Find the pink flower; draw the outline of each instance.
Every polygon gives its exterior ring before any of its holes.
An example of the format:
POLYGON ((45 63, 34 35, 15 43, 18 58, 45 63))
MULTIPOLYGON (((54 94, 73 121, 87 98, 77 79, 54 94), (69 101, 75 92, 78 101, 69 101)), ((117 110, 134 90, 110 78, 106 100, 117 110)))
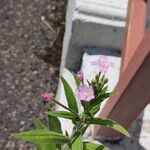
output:
POLYGON ((81 70, 77 72, 77 77, 81 80, 83 80, 83 72, 81 70))
POLYGON ((91 86, 86 86, 85 84, 81 84, 83 85, 80 85, 78 93, 79 99, 85 101, 89 101, 95 98, 94 93, 93 87, 91 86))
POLYGON ((48 92, 44 92, 41 96, 41 99, 48 102, 49 101, 52 99, 52 94, 48 92))
POLYGON ((94 65, 99 67, 99 72, 104 73, 106 73, 110 67, 114 67, 114 63, 110 61, 109 61, 107 56, 101 55, 98 60, 91 62, 92 65, 94 66, 94 65))

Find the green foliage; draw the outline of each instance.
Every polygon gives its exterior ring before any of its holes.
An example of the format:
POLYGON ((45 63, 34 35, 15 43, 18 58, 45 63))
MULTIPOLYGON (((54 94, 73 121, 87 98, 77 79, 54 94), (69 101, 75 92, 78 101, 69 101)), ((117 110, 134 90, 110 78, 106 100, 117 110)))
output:
POLYGON ((81 101, 81 105, 83 106, 84 110, 84 112, 87 112, 91 109, 90 102, 85 101, 81 101))
POLYGON ((14 133, 13 136, 14 137, 17 139, 24 140, 24 141, 28 141, 38 143, 50 141, 56 143, 64 143, 68 141, 68 138, 65 136, 56 132, 51 131, 44 129, 40 130, 35 130, 27 131, 19 133, 14 133))
POLYGON ((47 128, 40 120, 35 117, 33 119, 34 124, 37 130, 38 129, 47 129, 47 128))
POLYGON ((73 142, 72 146, 72 150, 83 150, 83 144, 82 140, 83 142, 83 138, 81 134, 77 137, 79 138, 75 138, 77 139, 73 142))
MULTIPOLYGON (((128 137, 130 136, 127 130, 119 124, 116 122, 112 120, 103 118, 96 118, 94 117, 95 115, 99 110, 102 102, 113 94, 113 92, 108 92, 108 88, 107 85, 108 79, 107 79, 104 74, 103 76, 99 73, 100 74, 96 75, 95 79, 90 82, 88 81, 89 86, 93 86, 95 98, 89 102, 85 101, 81 101, 81 105, 83 106, 84 110, 81 114, 78 114, 78 109, 76 99, 72 89, 71 88, 67 81, 62 77, 61 78, 63 84, 66 97, 68 105, 68 107, 65 106, 54 99, 52 99, 54 102, 62 107, 68 111, 55 111, 49 107, 45 113, 47 117, 48 124, 47 128, 41 121, 36 118, 33 119, 36 129, 36 130, 27 131, 13 134, 13 137, 23 140, 33 142, 37 145, 37 150, 109 150, 108 148, 102 145, 87 142, 83 142, 83 135, 89 125, 93 124, 97 125, 101 125, 119 132, 128 137), (61 125, 60 121, 59 121, 58 117, 72 120, 73 124, 74 124, 73 131, 71 135, 69 135, 67 131, 65 135, 62 134, 61 125)), ((78 77, 77 77, 75 73, 72 73, 74 77, 77 87, 81 84, 82 84, 78 77)))
POLYGON ((76 115, 70 112, 64 111, 49 111, 44 113, 48 115, 48 116, 59 117, 67 119, 72 119, 70 120, 78 121, 80 118, 76 115))
MULTIPOLYGON (((58 118, 54 116, 47 115, 48 124, 49 128, 49 130, 57 132, 61 134, 62 133, 61 124, 58 118)), ((48 111, 52 111, 53 110, 49 107, 48 106, 48 111)))
POLYGON ((107 98, 111 96, 113 94, 110 92, 106 93, 104 93, 97 96, 94 100, 94 102, 93 100, 90 104, 90 112, 94 115, 99 111, 101 103, 107 98))
POLYGON ((95 93, 95 98, 94 100, 90 102, 90 106, 89 111, 92 112, 90 113, 94 115, 99 111, 101 103, 105 100, 112 95, 113 92, 108 92, 108 86, 106 85, 108 81, 108 79, 104 76, 106 75, 101 76, 100 72, 98 75, 97 74, 94 80, 92 80, 91 85, 92 83, 95 93))
POLYGON ((81 135, 81 133, 78 129, 77 131, 74 131, 71 138, 71 144, 73 144, 77 138, 81 135))
POLYGON ((71 72, 75 80, 77 87, 80 85, 81 81, 74 72, 71 72))
POLYGON ((77 105, 75 96, 70 86, 66 80, 61 76, 61 79, 64 87, 65 93, 69 108, 73 110, 77 113, 78 113, 78 106, 77 105))
POLYGON ((37 143, 36 145, 36 149, 39 150, 57 150, 56 144, 55 144, 51 142, 45 142, 43 143, 37 143))
POLYGON ((97 75, 96 76, 94 80, 92 80, 91 85, 92 83, 95 93, 95 97, 98 97, 100 93, 102 96, 104 92, 105 93, 106 93, 108 89, 107 85, 106 85, 108 81, 108 80, 105 76, 104 74, 101 78, 101 75, 99 74, 97 75))
POLYGON ((87 121, 88 120, 86 120, 89 124, 93 124, 102 125, 109 128, 113 129, 119 132, 128 137, 130 137, 130 136, 127 130, 119 124, 116 122, 109 119, 101 118, 91 118, 91 119, 87 121))
MULTIPOLYGON (((36 142, 36 146, 37 150, 50 150, 51 149, 56 150, 56 144, 52 142, 47 141, 49 142, 37 143, 36 142)), ((37 130, 40 129, 46 129, 46 126, 38 119, 34 117, 33 120, 33 121, 35 125, 37 130)))
POLYGON ((85 142, 83 144, 83 150, 108 150, 110 149, 102 145, 93 143, 85 142))

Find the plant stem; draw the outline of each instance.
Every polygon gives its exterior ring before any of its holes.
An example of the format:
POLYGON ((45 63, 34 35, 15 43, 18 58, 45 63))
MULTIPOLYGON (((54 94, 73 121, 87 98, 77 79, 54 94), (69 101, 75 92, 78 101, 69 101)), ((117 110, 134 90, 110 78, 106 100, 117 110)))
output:
POLYGON ((77 116, 78 117, 79 117, 77 113, 64 105, 60 103, 56 100, 54 99, 52 99, 55 103, 59 105, 65 109, 71 112, 77 116))
POLYGON ((87 124, 83 124, 82 122, 78 122, 77 126, 76 124, 77 127, 76 128, 73 132, 70 138, 71 145, 72 145, 74 141, 79 137, 77 136, 83 135, 89 125, 87 124), (75 136, 75 135, 78 131, 80 134, 79 134, 75 136))

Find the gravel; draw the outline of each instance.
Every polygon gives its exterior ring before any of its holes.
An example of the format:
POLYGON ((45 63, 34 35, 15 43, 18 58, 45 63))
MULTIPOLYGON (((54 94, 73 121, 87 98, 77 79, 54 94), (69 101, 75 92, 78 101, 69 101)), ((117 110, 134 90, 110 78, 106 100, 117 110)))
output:
POLYGON ((30 1, 24 0, 1 0, 0 3, 0 150, 34 150, 34 144, 18 141, 12 138, 11 134, 15 132, 23 131, 35 128, 32 121, 33 116, 37 116, 42 120, 44 120, 44 114, 43 116, 44 107, 39 97, 40 93, 46 90, 50 90, 54 93, 56 92, 58 79, 60 60, 62 46, 62 42, 64 31, 64 25, 66 6, 66 0, 34 0, 30 1))

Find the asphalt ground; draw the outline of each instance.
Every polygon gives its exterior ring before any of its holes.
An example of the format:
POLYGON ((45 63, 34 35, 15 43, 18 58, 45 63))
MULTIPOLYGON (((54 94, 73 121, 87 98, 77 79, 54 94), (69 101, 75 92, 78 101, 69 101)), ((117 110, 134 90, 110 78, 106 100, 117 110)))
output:
POLYGON ((15 140, 11 136, 12 133, 22 131, 33 129, 34 127, 32 120, 33 116, 36 116, 40 119, 45 122, 45 118, 43 113, 44 107, 41 101, 40 96, 41 93, 46 90, 50 90, 54 93, 56 92, 58 80, 63 36, 64 32, 66 4, 66 0, 0 0, 0 150, 31 150, 35 148, 33 144, 15 140))

